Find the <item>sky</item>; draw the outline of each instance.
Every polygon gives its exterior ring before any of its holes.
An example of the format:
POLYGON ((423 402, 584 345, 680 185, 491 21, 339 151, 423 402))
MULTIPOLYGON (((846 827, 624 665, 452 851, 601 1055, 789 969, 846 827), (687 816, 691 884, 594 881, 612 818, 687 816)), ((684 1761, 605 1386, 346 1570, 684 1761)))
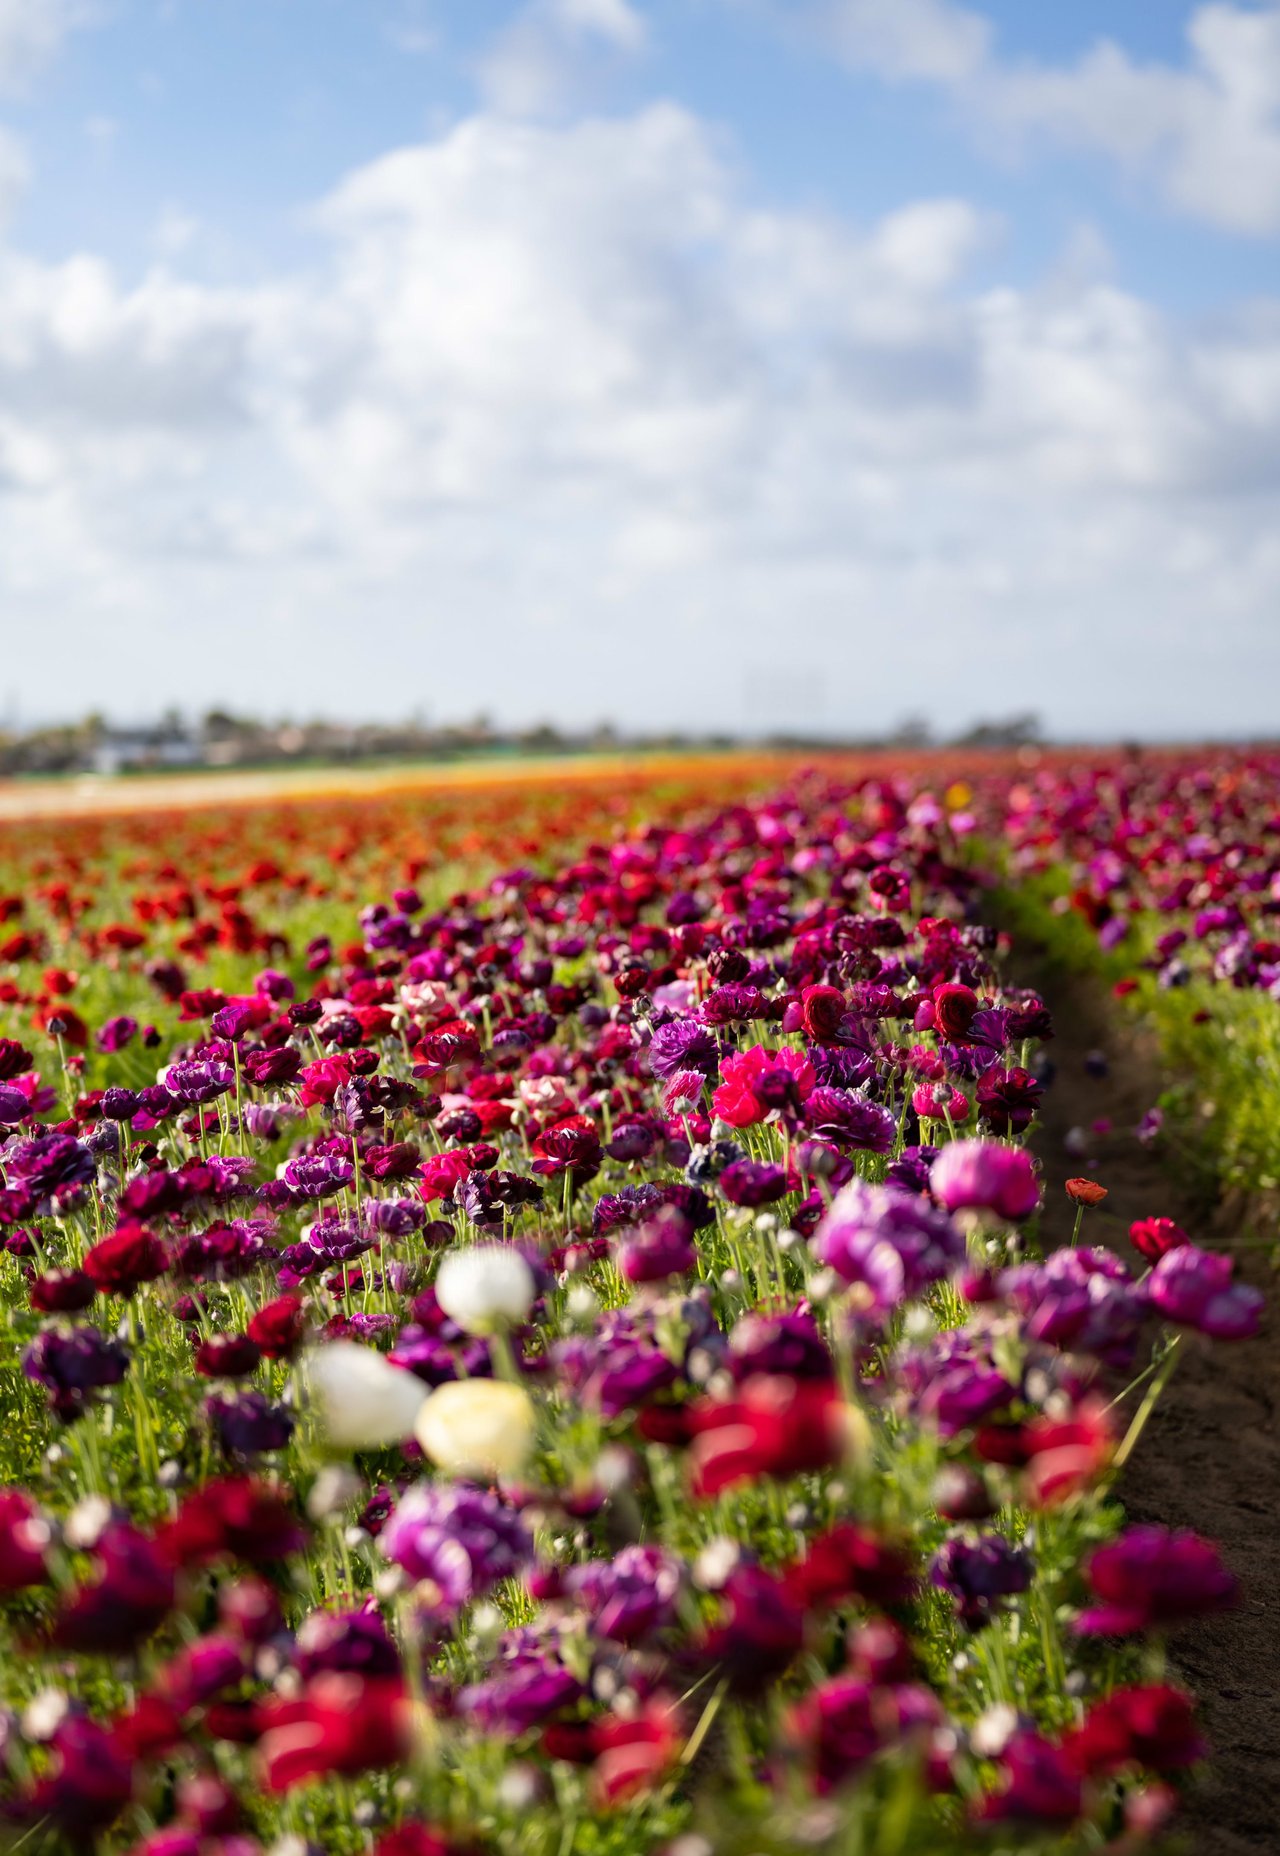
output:
POLYGON ((922 714, 944 731, 1029 708, 1064 736, 1203 737, 1280 729, 1280 0, 1072 0, 1071 6, 907 0, 0 0, 0 718, 27 724, 99 710, 121 721, 219 706, 255 716, 446 719, 864 736, 922 714))

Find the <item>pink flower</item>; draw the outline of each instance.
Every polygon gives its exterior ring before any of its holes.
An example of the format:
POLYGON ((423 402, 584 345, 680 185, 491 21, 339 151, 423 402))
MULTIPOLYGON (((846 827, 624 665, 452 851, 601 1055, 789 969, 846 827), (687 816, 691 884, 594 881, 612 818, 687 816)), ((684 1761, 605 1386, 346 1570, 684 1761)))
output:
POLYGON ((816 1073, 808 1058, 800 1051, 787 1046, 776 1051, 757 1045, 741 1053, 725 1056, 721 1066, 723 1081, 713 1094, 713 1108, 719 1118, 735 1128, 748 1127, 764 1119, 771 1109, 797 1105, 806 1100, 816 1086, 816 1073))

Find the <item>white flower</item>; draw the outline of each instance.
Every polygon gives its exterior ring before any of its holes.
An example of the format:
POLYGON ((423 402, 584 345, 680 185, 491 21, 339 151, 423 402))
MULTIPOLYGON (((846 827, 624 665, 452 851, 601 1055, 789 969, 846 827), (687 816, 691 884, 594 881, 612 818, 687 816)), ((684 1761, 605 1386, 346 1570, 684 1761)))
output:
POLYGON ((535 1439, 535 1412, 527 1393, 518 1385, 489 1378, 446 1382, 429 1395, 419 1411, 414 1432, 425 1453, 441 1469, 457 1477, 516 1475, 528 1461, 535 1439))
POLYGON ((519 1324, 527 1318, 537 1288, 528 1262, 513 1248, 497 1245, 483 1245, 449 1252, 442 1261, 434 1284, 440 1308, 465 1331, 478 1335, 519 1324))
POLYGON ((393 1365, 371 1348, 339 1339, 306 1354, 301 1368, 327 1444, 340 1451, 382 1447, 399 1442, 411 1435, 427 1391, 414 1374, 393 1365))

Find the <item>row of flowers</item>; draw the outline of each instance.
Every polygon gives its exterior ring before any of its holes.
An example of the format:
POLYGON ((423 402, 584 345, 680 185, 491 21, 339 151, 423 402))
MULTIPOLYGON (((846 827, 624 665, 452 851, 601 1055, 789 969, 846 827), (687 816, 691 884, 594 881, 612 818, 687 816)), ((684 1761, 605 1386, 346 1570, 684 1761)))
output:
POLYGON ((0 1294, 11 1344, 0 1449, 0 1592, 5 1638, 0 1807, 16 1838, 168 1856, 465 1852, 826 1849, 1135 1848, 1167 1823, 1179 1778, 1204 1752, 1191 1701, 1165 1678, 1163 1637, 1182 1620, 1233 1603, 1236 1585, 1209 1540, 1125 1523, 1114 1486, 1183 1347, 1253 1335, 1261 1299, 1153 1207, 1125 1256, 1081 1241, 1077 1206, 1046 1206, 1025 1142, 1042 1096, 1050 1014, 1040 997, 1001 982, 996 935, 980 922, 964 806, 899 783, 812 776, 775 795, 571 844, 526 820, 526 861, 450 896, 418 843, 391 894, 343 922, 341 893, 274 863, 242 882, 215 868, 196 885, 232 925, 223 939, 192 936, 187 904, 109 938, 123 871, 109 856, 11 909, 11 1037, 0 1041, 0 1294))

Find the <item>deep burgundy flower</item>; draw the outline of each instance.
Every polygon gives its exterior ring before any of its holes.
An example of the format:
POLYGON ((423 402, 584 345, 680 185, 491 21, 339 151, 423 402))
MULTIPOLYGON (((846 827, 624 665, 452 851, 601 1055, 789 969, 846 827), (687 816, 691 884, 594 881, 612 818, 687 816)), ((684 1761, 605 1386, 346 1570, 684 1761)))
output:
POLYGON ((1147 1629, 1163 1629, 1204 1613, 1230 1608, 1238 1599, 1238 1583, 1222 1564, 1215 1544, 1189 1531, 1146 1525, 1130 1527, 1114 1541, 1095 1550, 1085 1565, 1085 1576, 1098 1604, 1082 1613, 1075 1628, 1084 1634, 1123 1635, 1147 1629))
POLYGON ((948 983, 935 988, 932 999, 935 1024, 941 1036, 948 1042, 965 1042, 979 1006, 979 1000, 971 988, 960 984, 948 983))
POLYGON ((1161 1683, 1118 1688, 1090 1707, 1081 1726, 1068 1735, 1063 1747, 1074 1765, 1085 1776, 1105 1775, 1134 1766, 1157 1772, 1179 1771, 1199 1761, 1207 1750, 1196 1725, 1191 1699, 1182 1692, 1161 1683))
POLYGON ((46 1583, 48 1576, 46 1557, 52 1541, 52 1532, 31 1498, 20 1488, 0 1489, 0 1593, 10 1593, 46 1583))
POLYGON ((839 1522, 812 1540, 803 1556, 783 1566, 778 1574, 790 1596, 806 1610, 825 1610, 854 1598, 891 1610, 907 1602, 919 1587, 919 1573, 903 1545, 882 1536, 856 1522, 839 1522))
POLYGON ((44 1822, 60 1831, 76 1847, 90 1843, 122 1814, 133 1795, 132 1761, 116 1747, 110 1731, 78 1714, 62 1723, 52 1741, 53 1769, 38 1781, 25 1804, 25 1814, 37 1822, 44 1822))
POLYGON ((83 1260, 84 1272, 100 1291, 127 1296, 132 1295, 142 1283, 157 1280, 170 1266, 170 1254, 166 1244, 143 1224, 127 1222, 89 1248, 83 1260))
POLYGON ((1084 1811, 1084 1796, 1080 1775, 1067 1751, 1029 1729, 1016 1732, 999 1758, 1002 1769, 1001 1789, 985 1800, 978 1814, 985 1822, 1023 1822, 1054 1825, 1072 1824, 1084 1811))
POLYGON ((254 1565, 268 1564, 285 1558, 305 1544, 306 1535, 280 1491, 253 1478, 240 1476, 209 1480, 185 1498, 175 1520, 160 1530, 159 1545, 171 1564, 193 1567, 228 1555, 254 1565))
POLYGON ((804 1645, 804 1614, 780 1581, 759 1567, 743 1563, 732 1570, 719 1595, 725 1611, 720 1621, 705 1630, 695 1644, 704 1659, 718 1667, 738 1692, 748 1695, 761 1692, 786 1670, 804 1645))
POLYGON ((834 1040, 838 1033, 847 1008, 844 994, 837 988, 829 985, 816 984, 804 988, 801 993, 801 1021, 805 1035, 819 1043, 826 1043, 834 1040))
POLYGON ((996 1134, 1019 1133, 1030 1124, 1038 1109, 1044 1087, 1025 1069, 992 1067, 982 1074, 976 1086, 976 1101, 979 1113, 996 1134))
POLYGON ((93 1582, 77 1588, 65 1598, 52 1625, 52 1639, 60 1648, 97 1655, 112 1655, 129 1651, 156 1630, 172 1608, 175 1597, 174 1573, 156 1543, 127 1522, 111 1521, 99 1537, 93 1550, 98 1574, 93 1582))
POLYGON ((400 1656, 373 1602, 358 1609, 338 1612, 312 1611, 299 1628, 295 1642, 295 1666, 306 1681, 325 1671, 346 1671, 369 1677, 397 1677, 400 1673, 400 1656))

